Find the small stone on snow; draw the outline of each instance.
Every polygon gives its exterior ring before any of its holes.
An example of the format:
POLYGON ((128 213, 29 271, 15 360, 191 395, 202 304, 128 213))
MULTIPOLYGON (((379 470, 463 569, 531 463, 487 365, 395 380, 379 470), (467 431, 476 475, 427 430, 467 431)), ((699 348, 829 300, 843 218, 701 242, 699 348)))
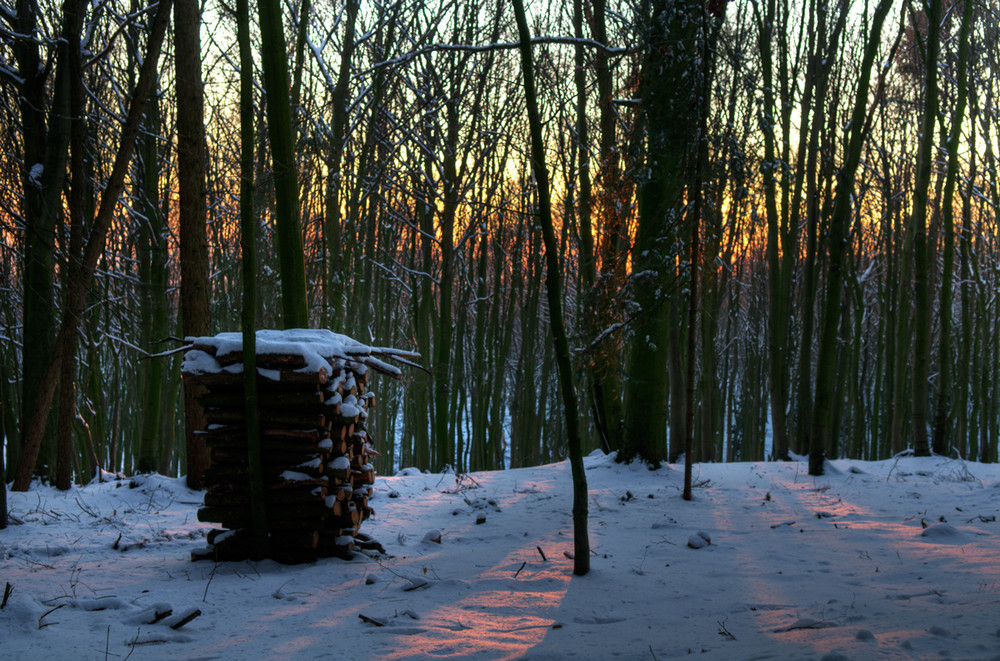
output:
POLYGON ((699 532, 688 537, 687 546, 693 549, 700 549, 711 544, 710 536, 703 532, 699 532))

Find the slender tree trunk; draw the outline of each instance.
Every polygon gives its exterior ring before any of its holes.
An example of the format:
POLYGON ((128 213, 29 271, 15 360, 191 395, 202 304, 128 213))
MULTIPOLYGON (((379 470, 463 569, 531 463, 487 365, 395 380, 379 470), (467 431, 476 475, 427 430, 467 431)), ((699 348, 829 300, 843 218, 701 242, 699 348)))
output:
MULTIPOLYGON (((704 10, 701 3, 693 0, 656 0, 651 7, 646 28, 649 33, 640 85, 648 135, 646 160, 647 174, 638 195, 639 219, 633 250, 633 283, 638 311, 634 324, 626 394, 624 446, 618 458, 627 462, 640 455, 651 467, 660 465, 666 450, 668 352, 679 354, 679 331, 672 324, 669 300, 676 297, 677 277, 671 252, 677 243, 685 205, 684 194, 697 147, 697 103, 692 97, 696 94, 699 68, 696 64, 698 17, 704 10)), ((676 359, 672 367, 671 401, 678 416, 682 410, 683 389, 677 386, 681 365, 676 359)), ((676 421, 671 426, 671 432, 681 431, 676 421)))
MULTIPOLYGON (((39 51, 40 42, 33 39, 13 39, 14 57, 22 80, 18 95, 23 127, 23 215, 25 223, 23 263, 22 430, 21 443, 12 445, 12 461, 19 468, 29 443, 27 422, 45 398, 45 368, 55 348, 53 329, 57 327, 55 276, 55 234, 62 211, 62 199, 70 141, 69 74, 69 41, 79 44, 82 16, 74 0, 69 0, 64 7, 62 38, 55 44, 54 79, 50 82, 51 63, 42 63, 39 51), (51 84, 51 102, 47 100, 51 84)), ((14 29, 20 35, 36 34, 38 5, 28 0, 18 0, 14 29)), ((56 435, 50 432, 43 435, 43 445, 47 454, 56 435)), ((49 470, 57 468, 54 460, 49 470)), ((33 453, 35 462, 40 450, 33 453)))
MULTIPOLYGON (((804 104, 813 103, 813 108, 807 134, 803 128, 802 137, 808 136, 806 150, 799 149, 800 163, 805 160, 804 173, 796 181, 794 198, 798 198, 804 184, 806 193, 806 255, 803 265, 804 272, 801 302, 802 330, 799 352, 799 373, 798 416, 796 432, 796 450, 800 453, 808 451, 814 403, 812 397, 814 383, 812 359, 814 346, 816 315, 820 270, 819 238, 821 221, 824 212, 820 185, 829 167, 822 167, 821 151, 833 152, 832 136, 823 132, 824 111, 830 91, 830 75, 847 17, 847 9, 840 8, 832 35, 828 36, 827 7, 820 2, 812 2, 811 7, 810 27, 815 26, 818 37, 810 37, 811 52, 807 72, 807 89, 803 98, 804 104)), ((807 107, 802 107, 803 124, 809 112, 807 107)))
POLYGON ((585 575, 590 569, 590 548, 587 527, 588 508, 587 486, 578 427, 577 402, 570 352, 562 315, 562 282, 552 216, 548 176, 542 130, 536 95, 529 33, 522 0, 512 0, 519 34, 522 72, 531 138, 532 169, 538 188, 538 210, 545 246, 546 268, 546 287, 554 345, 564 407, 569 457, 573 480, 574 570, 575 575, 585 575))
MULTIPOLYGON (((80 36, 83 20, 83 3, 73 0, 64 4, 66 27, 65 56, 67 60, 68 99, 71 157, 70 161, 71 189, 68 209, 70 225, 69 255, 79 255, 83 248, 84 192, 87 185, 84 176, 84 151, 86 147, 86 130, 84 116, 84 99, 80 45, 80 36)), ((60 370, 59 411, 56 431, 57 445, 56 487, 67 491, 72 485, 72 433, 76 409, 75 367, 76 347, 75 341, 63 356, 60 370)), ((70 259, 64 265, 66 278, 77 277, 74 260, 70 259)), ((64 305, 68 310, 68 300, 64 300, 64 305)))
POLYGON ((868 40, 865 46, 860 79, 854 100, 843 164, 838 175, 836 197, 829 223, 829 268, 823 306, 816 374, 816 389, 812 412, 811 434, 809 441, 809 474, 822 476, 827 452, 832 444, 831 436, 834 423, 830 415, 834 407, 838 338, 846 253, 854 187, 854 178, 860 163, 863 143, 868 129, 866 119, 871 73, 881 40, 882 27, 893 0, 880 0, 873 18, 868 40))
POLYGON ((956 93, 956 101, 946 148, 948 156, 943 205, 944 234, 939 315, 938 377, 935 385, 936 391, 934 417, 932 425, 932 450, 938 454, 947 454, 953 441, 959 445, 963 443, 955 428, 956 413, 953 409, 952 364, 952 330, 953 282, 955 242, 954 209, 954 196, 958 174, 958 148, 961 138, 961 129, 968 98, 968 65, 970 42, 970 31, 974 6, 972 2, 965 1, 959 35, 956 93))
MULTIPOLYGON (((579 214, 579 242, 580 248, 579 271, 587 341, 597 338, 613 320, 605 314, 608 306, 605 294, 607 283, 598 281, 594 234, 595 230, 592 210, 596 205, 606 216, 617 215, 609 201, 614 199, 613 191, 603 190, 600 195, 605 204, 596 204, 593 195, 587 109, 587 63, 583 44, 578 44, 575 49, 574 79, 577 97, 575 124, 578 144, 579 214)), ((619 376, 620 366, 616 364, 614 342, 604 339, 591 348, 589 376, 592 418, 602 447, 606 452, 622 448, 622 417, 619 376)), ((610 73, 607 69, 607 58, 602 49, 597 49, 595 56, 601 112, 601 138, 600 165, 605 188, 613 185, 616 155, 612 153, 612 143, 607 143, 605 135, 613 141, 614 121, 610 106, 610 73), (605 90, 609 97, 606 103, 605 90)), ((594 4, 592 22, 594 38, 604 44, 604 0, 599 0, 594 4)), ((574 0, 573 9, 574 36, 583 40, 583 0, 574 0)), ((616 220, 612 217, 604 217, 608 231, 616 231, 616 220)), ((609 280, 611 263, 616 260, 607 255, 603 268, 609 280)), ((617 242, 610 242, 609 251, 617 242)))
POLYGON ((242 259, 243 293, 241 321, 242 337, 243 387, 244 391, 251 519, 255 555, 258 559, 268 556, 267 522, 263 488, 263 470, 256 361, 257 270, 256 259, 256 219, 254 211, 254 137, 253 76, 254 66, 250 40, 250 13, 248 0, 237 0, 237 37, 240 61, 240 242, 242 259))
MULTIPOLYGON (((598 246, 598 279, 596 283, 595 302, 608 322, 620 323, 624 321, 612 297, 623 288, 629 242, 626 220, 631 208, 631 183, 622 173, 616 127, 619 118, 615 107, 614 82, 609 53, 599 47, 593 52, 594 71, 600 115, 599 169, 596 181, 598 189, 594 202, 600 217, 592 222, 593 230, 598 231, 597 222, 603 223, 603 239, 598 246)), ((603 418, 609 448, 621 451, 624 441, 624 422, 622 370, 622 342, 614 340, 612 335, 594 348, 596 372, 600 379, 600 391, 594 393, 603 403, 603 418)), ((590 24, 593 39, 602 45, 608 42, 606 21, 607 11, 607 0, 593 0, 590 24)))
POLYGON ((446 133, 443 169, 444 179, 443 186, 444 190, 438 231, 440 250, 440 267, 438 297, 438 312, 434 351, 434 407, 433 418, 434 432, 432 436, 437 457, 437 466, 441 468, 447 465, 454 466, 456 459, 453 432, 449 425, 449 414, 453 332, 454 250, 454 236, 459 190, 458 174, 456 164, 458 143, 459 117, 458 99, 454 97, 457 85, 453 85, 451 98, 446 102, 446 133))
POLYGON ((303 240, 299 215, 298 184, 295 154, 295 135, 293 130, 289 92, 290 87, 287 54, 280 3, 276 0, 259 0, 257 6, 261 35, 262 64, 265 90, 269 144, 271 152, 276 210, 276 245, 280 272, 283 324, 285 328, 307 328, 309 324, 308 303, 306 288, 303 240))
MULTIPOLYGON (((294 66, 294 72, 291 87, 290 107, 293 118, 293 124, 297 124, 295 118, 300 109, 303 71, 305 63, 305 50, 308 34, 309 17, 311 10, 311 0, 302 0, 299 10, 299 17, 296 32, 294 66)), ((349 50, 345 40, 343 50, 349 50)), ((350 15, 351 8, 350 3, 347 9, 350 15)), ((349 47, 353 48, 353 39, 349 47)), ((357 0, 352 3, 356 6, 357 0)), ((352 20, 349 15, 348 21, 352 20)), ((353 30, 352 26, 349 30, 353 30)))
POLYGON ((763 87, 764 109, 760 121, 764 142, 764 160, 762 164, 767 235, 766 254, 768 266, 769 303, 768 348, 770 356, 769 393, 774 459, 788 460, 789 447, 787 411, 790 394, 788 360, 786 356, 788 333, 787 290, 782 286, 788 275, 783 272, 779 247, 781 243, 780 224, 777 200, 777 175, 782 163, 778 160, 775 130, 777 122, 773 82, 773 33, 777 14, 774 0, 766 2, 766 15, 760 16, 757 3, 753 4, 759 37, 758 41, 763 77, 766 82, 763 87))
MULTIPOLYGON (((165 232, 165 219, 159 209, 159 105, 156 89, 149 100, 145 127, 147 132, 140 148, 141 155, 142 205, 144 218, 140 218, 139 245, 137 249, 140 259, 140 330, 145 347, 167 336, 167 286, 165 232)), ((164 357, 145 360, 140 369, 141 399, 137 470, 143 474, 156 471, 161 438, 161 411, 166 367, 164 357)))
MULTIPOLYGON (((331 100, 333 122, 330 140, 331 144, 327 187, 326 220, 327 258, 329 266, 329 274, 325 289, 328 293, 327 302, 333 324, 343 324, 344 295, 347 285, 347 275, 344 262, 342 240, 343 235, 341 211, 342 196, 341 192, 344 180, 343 156, 346 143, 348 116, 348 103, 351 62, 355 48, 355 30, 359 0, 346 0, 347 13, 339 72, 331 100)), ((304 30, 299 34, 304 36, 304 30)))
MULTIPOLYGON (((206 221, 206 148, 204 126, 204 98, 201 74, 200 39, 201 14, 197 0, 176 0, 174 23, 175 68, 177 100, 178 216, 179 233, 180 301, 183 335, 188 336, 201 336, 209 334, 211 326, 209 301, 210 297, 209 262, 206 221)), ((203 441, 195 432, 207 426, 205 415, 198 402, 199 388, 184 382, 184 390, 187 472, 187 486, 193 489, 201 489, 202 474, 209 464, 208 450, 203 441)))
POLYGON ((26 427, 26 444, 15 475, 14 490, 25 491, 29 488, 35 462, 38 455, 56 389, 62 356, 76 340, 76 334, 84 309, 88 290, 106 242, 107 232, 117 207, 138 135, 145 103, 154 85, 159 53, 169 20, 173 0, 161 0, 151 26, 146 53, 121 134, 121 142, 82 256, 79 277, 69 282, 68 304, 56 340, 55 348, 49 359, 42 378, 37 402, 26 427))
MULTIPOLYGON (((701 245, 702 217, 707 204, 705 190, 709 183, 709 164, 708 119, 711 108, 711 81, 713 77, 716 40, 724 12, 718 18, 718 23, 710 21, 710 13, 704 12, 700 16, 701 30, 701 41, 698 45, 700 67, 699 78, 696 83, 700 88, 697 120, 698 124, 697 142, 693 147, 695 154, 695 164, 689 194, 691 201, 690 230, 688 331, 687 346, 687 364, 684 442, 685 461, 683 499, 691 500, 692 465, 695 461, 694 446, 694 418, 695 406, 698 322, 701 305, 701 245)), ((711 400, 701 402, 705 406, 711 406, 711 400)))
POLYGON ((940 26, 942 7, 941 0, 926 0, 927 33, 924 63, 925 77, 923 117, 921 123, 911 221, 913 230, 914 301, 913 416, 914 451, 917 456, 930 455, 928 434, 929 410, 929 384, 931 353, 931 329, 933 312, 931 302, 931 248, 927 234, 927 219, 930 183, 934 154, 934 142, 939 102, 937 78, 940 26))

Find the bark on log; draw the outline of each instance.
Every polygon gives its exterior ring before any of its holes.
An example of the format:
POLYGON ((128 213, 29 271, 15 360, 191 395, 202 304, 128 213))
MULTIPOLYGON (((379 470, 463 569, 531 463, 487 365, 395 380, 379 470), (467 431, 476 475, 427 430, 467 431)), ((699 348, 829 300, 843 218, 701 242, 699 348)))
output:
MULTIPOLYGON (((329 375, 324 369, 319 372, 301 372, 293 370, 271 370, 258 368, 259 380, 258 384, 261 392, 307 388, 318 388, 328 381, 329 375)), ((242 374, 227 372, 211 372, 199 374, 184 372, 183 377, 185 381, 195 385, 200 385, 210 390, 242 389, 242 374)))
MULTIPOLYGON (((306 527, 315 526, 315 522, 324 518, 331 512, 322 501, 315 503, 277 504, 265 504, 269 529, 278 529, 295 522, 300 524, 292 527, 306 527)), ((246 528, 250 527, 250 514, 249 507, 227 506, 229 507, 204 507, 198 510, 198 520, 205 523, 219 523, 230 529, 246 528)))
MULTIPOLYGON (((270 409, 260 409, 260 419, 263 426, 301 430, 326 429, 327 419, 324 415, 316 413, 283 412, 270 409)), ((230 425, 243 423, 244 418, 242 411, 236 408, 222 407, 208 407, 206 411, 206 418, 209 425, 230 425)))
MULTIPOLYGON (((323 392, 318 390, 303 390, 295 391, 281 390, 262 393, 259 397, 259 405, 263 408, 281 408, 286 407, 305 408, 322 405, 325 399, 323 392)), ((202 406, 207 406, 241 408, 244 404, 244 395, 242 389, 232 390, 213 390, 206 393, 201 399, 202 406)))
MULTIPOLYGON (((273 468, 280 467, 292 471, 301 472, 315 477, 323 474, 324 463, 328 457, 328 453, 322 450, 312 453, 307 453, 270 446, 262 449, 262 456, 265 464, 273 468)), ((211 448, 211 456, 213 463, 240 466, 248 465, 248 458, 245 450, 228 446, 216 447, 211 448)))
MULTIPOLYGON (((277 491, 267 492, 265 496, 265 504, 277 506, 286 505, 297 505, 301 504, 312 505, 321 503, 325 504, 326 494, 324 489, 321 494, 295 491, 287 492, 277 491)), ((207 492, 204 499, 204 507, 231 508, 229 507, 250 508, 250 495, 248 491, 244 493, 239 492, 217 493, 207 492)))

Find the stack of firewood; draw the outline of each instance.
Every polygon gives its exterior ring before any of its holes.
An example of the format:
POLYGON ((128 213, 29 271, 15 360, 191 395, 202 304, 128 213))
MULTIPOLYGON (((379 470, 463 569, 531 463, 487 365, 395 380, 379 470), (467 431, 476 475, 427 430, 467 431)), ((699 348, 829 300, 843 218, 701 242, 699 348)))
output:
MULTIPOLYGON (((391 349, 374 349, 328 331, 258 331, 257 338, 258 407, 261 430, 263 488, 270 558, 284 562, 302 562, 330 556, 350 557, 358 540, 371 541, 359 533, 360 525, 374 513, 369 504, 374 481, 373 456, 378 455, 366 424, 369 410, 375 405, 374 394, 368 389, 371 370, 399 378, 401 370, 380 360, 380 355, 408 365, 415 354, 391 349)), ((208 533, 209 548, 193 556, 235 561, 254 556, 254 540, 251 531, 250 484, 243 381, 242 346, 240 335, 229 333, 218 336, 193 338, 182 368, 185 380, 201 388, 199 400, 207 416, 207 429, 199 432, 211 452, 211 464, 202 477, 207 492, 198 520, 222 525, 208 533)))

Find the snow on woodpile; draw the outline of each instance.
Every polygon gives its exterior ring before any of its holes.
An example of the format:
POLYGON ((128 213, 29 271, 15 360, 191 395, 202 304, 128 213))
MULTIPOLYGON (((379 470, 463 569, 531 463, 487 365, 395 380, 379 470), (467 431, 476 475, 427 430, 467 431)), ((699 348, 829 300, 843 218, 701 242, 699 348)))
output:
MULTIPOLYGON (((263 330, 256 332, 256 361, 266 515, 271 558, 285 562, 302 562, 330 556, 350 556, 356 543, 371 542, 358 529, 373 512, 368 502, 374 480, 371 458, 377 454, 367 422, 369 409, 376 404, 369 387, 372 370, 399 379, 401 370, 384 359, 412 366, 419 355, 402 350, 368 347, 346 336, 323 330, 296 329, 283 331, 263 330)), ((209 548, 192 556, 226 561, 251 557, 254 543, 250 531, 250 485, 243 385, 242 333, 222 333, 216 336, 186 338, 191 343, 181 367, 186 381, 204 387, 199 400, 206 413, 207 428, 199 432, 210 449, 212 462, 202 478, 207 492, 198 520, 222 525, 208 534, 209 548)))

